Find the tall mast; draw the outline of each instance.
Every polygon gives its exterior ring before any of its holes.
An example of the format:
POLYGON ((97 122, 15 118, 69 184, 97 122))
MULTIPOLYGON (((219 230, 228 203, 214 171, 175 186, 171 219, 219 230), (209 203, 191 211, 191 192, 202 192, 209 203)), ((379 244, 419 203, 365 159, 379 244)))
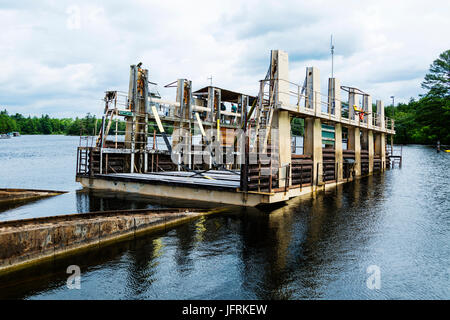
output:
POLYGON ((330 44, 331 50, 332 66, 331 71, 331 78, 334 78, 334 48, 333 41, 333 37, 331 34, 331 40, 330 44))

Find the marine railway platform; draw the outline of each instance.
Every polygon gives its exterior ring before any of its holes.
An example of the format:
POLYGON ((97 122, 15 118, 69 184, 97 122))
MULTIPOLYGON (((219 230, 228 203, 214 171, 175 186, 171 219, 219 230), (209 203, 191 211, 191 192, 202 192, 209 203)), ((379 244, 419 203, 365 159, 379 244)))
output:
POLYGON ((324 190, 389 168, 389 156, 386 148, 388 137, 395 134, 394 121, 385 117, 383 102, 379 99, 373 105, 371 95, 355 87, 343 86, 337 78, 328 78, 327 94, 321 93, 319 69, 307 66, 303 84, 297 84, 289 80, 288 53, 272 49, 268 71, 264 79, 259 81, 259 93, 254 96, 210 85, 194 91, 192 81, 185 79, 178 79, 164 86, 176 90, 175 101, 163 99, 159 93, 157 84, 150 81, 149 71, 140 64, 131 66, 128 93, 107 90, 104 99, 105 107, 99 132, 93 139, 81 138, 77 153, 76 180, 88 188, 130 192, 153 196, 247 206, 276 203, 298 196, 324 190), (298 138, 303 142, 299 148, 292 141, 298 138), (125 123, 125 130, 119 131, 120 123, 125 123))

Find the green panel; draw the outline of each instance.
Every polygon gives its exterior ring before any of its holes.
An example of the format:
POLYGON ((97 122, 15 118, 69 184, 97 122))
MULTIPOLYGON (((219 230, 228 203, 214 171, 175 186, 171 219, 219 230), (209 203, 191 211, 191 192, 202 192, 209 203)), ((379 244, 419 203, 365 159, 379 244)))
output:
POLYGON ((322 143, 326 145, 334 145, 335 137, 335 130, 334 126, 333 126, 322 124, 322 143))
POLYGON ((322 131, 322 138, 333 139, 335 138, 335 133, 333 132, 322 131))
POLYGON ((335 128, 334 130, 334 126, 326 125, 327 124, 322 124, 322 129, 328 130, 332 130, 334 133, 335 128))
POLYGON ((119 111, 119 115, 124 116, 131 116, 133 115, 131 111, 119 111))

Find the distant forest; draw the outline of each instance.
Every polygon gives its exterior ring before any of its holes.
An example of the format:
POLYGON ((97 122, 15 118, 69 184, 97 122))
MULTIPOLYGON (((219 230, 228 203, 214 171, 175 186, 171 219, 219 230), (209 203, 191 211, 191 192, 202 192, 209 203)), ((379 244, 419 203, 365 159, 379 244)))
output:
MULTIPOLYGON (((435 144, 438 139, 443 144, 450 144, 450 49, 441 54, 432 64, 421 85, 428 92, 417 100, 412 98, 408 103, 401 103, 396 106, 385 106, 385 116, 395 119, 396 134, 394 138, 395 143, 408 144, 435 144)), ((83 118, 65 118, 61 119, 51 118, 46 114, 39 117, 25 117, 21 114, 9 115, 6 109, 0 112, 0 133, 5 133, 17 131, 23 134, 42 134, 91 135, 98 131, 101 123, 94 115, 88 114, 83 118)), ((298 119, 293 119, 292 126, 294 134, 303 134, 303 122, 298 119)), ((119 132, 125 130, 125 124, 122 120, 117 127, 119 132)), ((110 134, 115 134, 115 124, 111 128, 110 134)), ((150 123, 152 127, 156 127, 154 123, 150 123)), ((150 132, 154 129, 150 128, 150 132)))
MULTIPOLYGON (((88 113, 84 118, 74 118, 76 119, 67 118, 59 119, 55 118, 51 118, 47 115, 43 115, 40 117, 25 117, 21 114, 9 115, 7 111, 5 110, 0 111, 0 133, 7 133, 16 131, 22 134, 45 134, 84 135, 92 135, 96 132, 98 133, 101 123, 101 119, 97 119, 95 116, 88 113)), ((118 125, 118 131, 125 131, 125 122, 120 121, 118 125)), ((111 127, 110 133, 115 134, 115 125, 111 127)))
MULTIPOLYGON (((51 118, 47 115, 43 115, 40 117, 25 117, 20 114, 9 115, 6 109, 0 112, 0 133, 18 132, 25 135, 46 135, 50 134, 69 135, 73 135, 77 136, 82 135, 93 135, 99 133, 101 126, 101 118, 96 118, 96 116, 89 113, 83 118, 65 118, 59 119, 55 118, 51 118)), ((119 119, 117 127, 118 134, 124 134, 126 126, 125 121, 120 121, 119 119)), ((150 133, 157 129, 157 124, 153 121, 149 121, 149 125, 148 129, 150 133)), ((114 135, 116 130, 115 119, 110 127, 109 134, 114 135)), ((172 134, 173 127, 164 125, 165 129, 168 134, 172 134)))

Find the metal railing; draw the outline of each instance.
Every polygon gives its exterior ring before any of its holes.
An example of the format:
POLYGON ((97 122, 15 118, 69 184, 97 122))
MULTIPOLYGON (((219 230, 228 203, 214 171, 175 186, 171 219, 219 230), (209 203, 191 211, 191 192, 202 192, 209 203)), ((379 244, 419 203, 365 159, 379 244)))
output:
MULTIPOLYGON (((335 99, 327 95, 317 91, 313 91, 306 87, 284 79, 266 79, 260 80, 261 84, 259 97, 262 97, 266 102, 278 107, 282 104, 289 109, 319 117, 341 122, 346 122, 363 127, 375 127, 382 128, 383 123, 380 120, 380 115, 371 111, 372 105, 368 106, 369 110, 365 110, 366 114, 361 121, 356 115, 357 112, 351 110, 354 106, 349 106, 347 102, 340 99, 335 99), (270 97, 270 84, 274 88, 272 97, 270 97), (340 105, 341 112, 337 114, 337 111, 340 105), (369 114, 373 118, 369 121, 369 114), (279 91, 275 89, 280 87, 279 91)), ((394 130, 394 124, 389 118, 385 117, 385 128, 389 130, 394 130)))

